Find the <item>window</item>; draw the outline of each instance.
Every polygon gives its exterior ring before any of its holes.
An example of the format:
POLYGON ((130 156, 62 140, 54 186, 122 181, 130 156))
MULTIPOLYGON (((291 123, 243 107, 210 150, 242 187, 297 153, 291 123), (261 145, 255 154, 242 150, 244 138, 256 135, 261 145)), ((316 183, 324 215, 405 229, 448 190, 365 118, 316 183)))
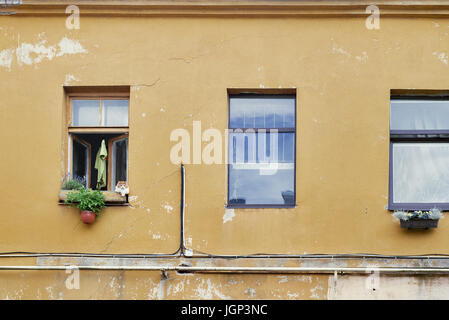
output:
POLYGON ((449 209, 449 99, 438 97, 392 97, 390 105, 390 156, 389 209, 396 210, 427 210, 432 208, 449 209))
POLYGON ((229 122, 228 183, 228 207, 293 207, 295 203, 295 171, 296 111, 296 99, 294 95, 267 95, 259 94, 251 95, 238 94, 229 96, 230 110, 229 122))
POLYGON ((68 176, 82 180, 85 186, 93 189, 114 191, 118 182, 128 182, 128 139, 129 129, 128 125, 129 103, 129 95, 119 94, 110 94, 103 96, 82 95, 77 94, 69 96, 69 105, 67 125, 68 131, 68 144, 69 148, 68 159, 68 176), (104 170, 96 166, 97 162, 103 161, 104 170), (100 157, 99 150, 106 150, 105 157, 100 157))

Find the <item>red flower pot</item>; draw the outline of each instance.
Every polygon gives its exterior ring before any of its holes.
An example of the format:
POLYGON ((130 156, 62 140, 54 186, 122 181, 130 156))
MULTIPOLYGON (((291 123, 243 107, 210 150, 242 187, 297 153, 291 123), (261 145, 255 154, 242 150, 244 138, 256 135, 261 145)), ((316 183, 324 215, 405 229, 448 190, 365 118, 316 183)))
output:
POLYGON ((94 223, 96 218, 96 214, 94 212, 90 211, 81 211, 81 215, 80 213, 81 219, 82 221, 87 224, 92 224, 94 223))

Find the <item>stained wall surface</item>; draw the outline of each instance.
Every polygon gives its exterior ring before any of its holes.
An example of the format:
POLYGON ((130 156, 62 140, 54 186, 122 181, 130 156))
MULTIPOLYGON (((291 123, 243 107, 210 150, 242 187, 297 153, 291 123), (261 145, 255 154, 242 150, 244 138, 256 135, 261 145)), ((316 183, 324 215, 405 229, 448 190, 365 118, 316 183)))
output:
MULTIPOLYGON (((66 16, 5 16, 0 18, 0 175, 3 187, 0 198, 0 252, 21 252, 139 254, 172 253, 178 250, 180 239, 180 217, 181 179, 179 166, 170 162, 170 150, 177 143, 170 140, 171 131, 181 128, 188 129, 193 147, 193 121, 201 121, 202 131, 214 127, 224 134, 228 121, 228 88, 296 89, 297 106, 296 207, 287 209, 227 209, 227 167, 223 164, 186 164, 185 245, 195 253, 234 255, 257 254, 339 254, 362 253, 393 255, 449 254, 448 221, 442 218, 437 229, 423 232, 411 232, 401 229, 388 210, 389 130, 389 102, 391 89, 448 89, 449 21, 444 17, 382 17, 379 30, 368 30, 365 25, 366 17, 266 17, 84 16, 81 11, 80 29, 66 29, 66 16), (116 86, 130 86, 129 155, 130 205, 105 208, 95 225, 87 226, 80 221, 77 209, 58 204, 59 189, 66 170, 65 117, 66 104, 64 86, 116 86)), ((160 292, 160 273, 152 272, 143 283, 139 272, 83 272, 87 284, 98 287, 65 294, 61 286, 64 272, 0 272, 0 298, 171 298, 200 296, 204 298, 273 298, 273 287, 279 287, 279 298, 328 298, 328 275, 292 275, 284 286, 281 276, 239 275, 175 276, 169 291, 160 292), (116 297, 112 281, 126 281, 130 284, 116 297)), ((30 260, 20 259, 15 264, 29 264, 30 260)))

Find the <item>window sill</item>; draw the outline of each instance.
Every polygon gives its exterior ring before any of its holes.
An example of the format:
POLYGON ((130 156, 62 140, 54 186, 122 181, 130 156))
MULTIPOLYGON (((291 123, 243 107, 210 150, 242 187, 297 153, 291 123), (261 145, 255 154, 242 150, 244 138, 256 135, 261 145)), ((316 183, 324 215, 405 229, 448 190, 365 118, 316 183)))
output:
POLYGON ((295 204, 287 205, 246 205, 232 204, 228 204, 227 203, 226 208, 231 209, 271 209, 275 208, 282 209, 289 209, 294 208, 297 206, 295 204))
MULTIPOLYGON (((105 203, 108 204, 125 204, 127 201, 127 196, 122 196, 119 193, 110 191, 101 191, 105 198, 105 203)), ((60 202, 64 202, 66 200, 68 192, 72 191, 74 190, 61 190, 59 194, 59 200, 60 202)))

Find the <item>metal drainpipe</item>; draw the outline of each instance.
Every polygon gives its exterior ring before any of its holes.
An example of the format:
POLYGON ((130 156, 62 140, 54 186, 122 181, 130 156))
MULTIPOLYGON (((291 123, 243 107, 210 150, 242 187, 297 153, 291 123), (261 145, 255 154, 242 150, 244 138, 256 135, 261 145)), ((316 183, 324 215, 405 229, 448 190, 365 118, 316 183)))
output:
POLYGON ((181 256, 185 256, 184 236, 184 225, 185 195, 185 169, 183 164, 181 162, 181 202, 180 207, 181 211, 180 213, 181 217, 180 222, 180 251, 181 256))
POLYGON ((297 267, 198 267, 176 266, 72 266, 68 265, 66 266, 0 266, 0 270, 67 270, 71 269, 88 270, 109 270, 132 271, 176 271, 186 273, 251 273, 278 274, 286 274, 290 273, 295 274, 307 273, 312 274, 368 274, 376 272, 394 274, 444 274, 449 275, 449 268, 399 268, 379 267, 381 268, 369 267, 341 268, 319 268, 297 267))

